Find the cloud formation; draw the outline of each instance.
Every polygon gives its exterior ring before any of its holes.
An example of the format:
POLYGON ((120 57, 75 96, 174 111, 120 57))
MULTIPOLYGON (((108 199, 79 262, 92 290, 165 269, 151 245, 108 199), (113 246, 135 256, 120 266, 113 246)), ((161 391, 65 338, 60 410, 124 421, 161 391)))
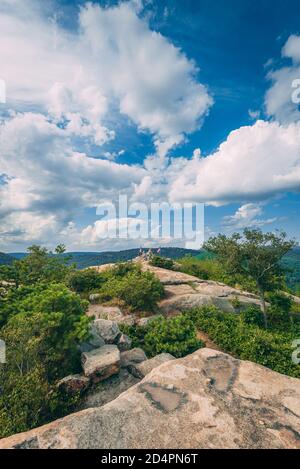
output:
POLYGON ((73 218, 85 208, 94 207, 104 198, 114 198, 119 191, 132 192, 134 185, 138 186, 149 171, 145 168, 112 162, 118 152, 103 150, 103 160, 93 158, 93 145, 100 146, 107 144, 115 138, 117 130, 111 125, 119 118, 109 119, 113 115, 123 115, 136 125, 137 131, 149 132, 160 156, 164 157, 170 149, 199 127, 213 101, 207 90, 198 80, 199 70, 193 61, 188 59, 183 52, 159 33, 151 30, 147 19, 142 17, 142 2, 122 2, 110 8, 88 3, 78 11, 77 29, 66 29, 61 26, 59 15, 53 16, 51 9, 53 2, 32 0, 2 0, 0 7, 0 38, 1 74, 7 85, 7 104, 0 121, 0 204, 1 226, 0 238, 3 243, 40 240, 44 242, 64 232, 74 239, 81 236, 72 223, 73 218))
POLYGON ((241 206, 238 209, 233 215, 223 217, 222 223, 224 227, 230 228, 235 230, 240 229, 253 227, 257 228, 274 223, 277 219, 276 217, 265 219, 260 218, 263 213, 263 206, 261 203, 259 204, 248 203, 241 206))
POLYGON ((268 73, 267 78, 271 81, 271 85, 265 96, 265 106, 267 115, 282 123, 286 123, 295 122, 300 120, 300 109, 295 103, 292 98, 295 91, 293 84, 295 84, 295 80, 298 80, 298 89, 300 85, 300 36, 291 35, 282 49, 282 57, 289 60, 289 65, 273 70, 268 73))
POLYGON ((184 201, 191 200, 218 205, 225 203, 240 201, 258 201, 266 199, 280 192, 300 191, 300 122, 283 125, 276 122, 257 121, 254 125, 242 127, 230 133, 225 142, 222 143, 217 151, 205 158, 197 157, 184 162, 178 175, 171 181, 169 194, 172 201, 184 201))

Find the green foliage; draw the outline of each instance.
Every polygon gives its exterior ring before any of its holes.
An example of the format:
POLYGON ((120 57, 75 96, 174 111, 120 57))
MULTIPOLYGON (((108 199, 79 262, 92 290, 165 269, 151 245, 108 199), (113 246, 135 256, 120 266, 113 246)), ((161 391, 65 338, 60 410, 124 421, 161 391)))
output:
POLYGON ((146 332, 147 334, 148 326, 141 326, 134 324, 135 325, 119 324, 119 327, 122 332, 130 337, 132 341, 132 348, 136 347, 140 347, 143 348, 144 346, 144 339, 146 332))
MULTIPOLYGON (((33 427, 44 423, 60 415, 73 405, 73 402, 66 403, 56 390, 53 377, 53 367, 61 368, 60 374, 64 374, 64 368, 66 360, 54 339, 57 334, 58 319, 55 314, 51 319, 41 312, 33 312, 29 315, 24 312, 13 316, 1 331, 1 339, 5 341, 7 353, 7 363, 2 365, 0 369, 0 438, 17 432, 25 431, 33 427)), ((67 354, 70 350, 65 350, 67 354)), ((69 366, 70 371, 73 368, 69 366)))
POLYGON ((88 293, 100 288, 103 283, 104 283, 105 279, 103 276, 94 269, 89 269, 85 270, 77 270, 71 273, 68 278, 68 283, 69 287, 77 293, 88 293))
POLYGON ((20 260, 14 261, 11 266, 0 266, 0 280, 7 282, 17 289, 19 285, 31 285, 40 282, 64 282, 68 274, 73 270, 74 266, 67 266, 68 257, 62 255, 65 249, 63 245, 58 245, 56 249, 56 254, 53 254, 46 249, 36 245, 34 245, 28 248, 29 255, 20 260))
POLYGON ((244 320, 245 316, 227 313, 226 314, 214 307, 210 306, 198 308, 185 314, 195 323, 197 328, 202 330, 207 333, 212 340, 223 350, 236 356, 241 359, 255 362, 265 366, 278 372, 299 378, 300 376, 300 366, 293 363, 292 358, 292 342, 299 337, 299 329, 294 326, 290 326, 286 331, 268 330, 263 329, 244 320))
POLYGON ((230 275, 239 275, 252 279, 255 283, 261 299, 264 316, 265 326, 267 328, 267 320, 265 300, 265 292, 281 288, 284 282, 284 268, 280 262, 284 255, 290 251, 295 245, 294 240, 286 240, 286 233, 264 233, 260 230, 254 229, 245 229, 242 235, 235 233, 230 237, 221 234, 216 237, 212 237, 205 243, 204 248, 210 252, 214 253, 222 264, 226 272, 230 275))
POLYGON ((88 335, 88 326, 91 319, 84 314, 88 305, 86 301, 81 300, 79 296, 71 292, 67 287, 62 284, 51 284, 47 286, 38 283, 36 286, 24 287, 11 295, 7 304, 9 311, 7 315, 8 323, 11 327, 14 325, 20 327, 30 321, 30 316, 41 312, 45 326, 51 328, 51 333, 47 339, 47 356, 42 359, 47 365, 48 373, 51 378, 58 377, 72 370, 78 361, 78 354, 76 345, 86 339, 88 335))
POLYGON ((264 327, 264 320, 263 315, 261 310, 258 306, 252 305, 250 305, 247 309, 241 312, 241 317, 245 323, 246 324, 251 325, 255 325, 259 327, 264 327))
POLYGON ((268 302, 270 303, 270 307, 268 309, 268 321, 272 327, 280 327, 280 328, 288 326, 290 322, 290 314, 292 307, 292 301, 290 297, 282 292, 272 292, 268 294, 268 302))
POLYGON ((255 282, 248 277, 237 274, 229 274, 215 257, 209 257, 203 254, 198 257, 186 256, 178 261, 181 266, 180 270, 185 273, 207 280, 219 281, 228 285, 252 292, 256 292, 256 287, 255 282))
POLYGON ((287 253, 283 258, 281 262, 282 265, 285 270, 285 279, 287 287, 294 294, 300 297, 300 251, 299 247, 297 247, 287 253))
POLYGON ((231 303, 233 307, 236 311, 239 311, 241 307, 241 303, 240 299, 236 296, 231 300, 231 303))
POLYGON ((46 402, 50 387, 44 375, 43 370, 39 365, 23 375, 17 373, 10 369, 4 369, 5 365, 0 366, 0 422, 0 439, 15 433, 22 432, 37 426, 44 422, 43 416, 46 412, 46 402))
POLYGON ((100 290, 101 300, 106 302, 114 299, 118 299, 122 301, 133 311, 153 311, 157 307, 157 303, 162 297, 164 293, 164 289, 163 286, 156 276, 150 272, 142 272, 138 266, 132 264, 126 265, 120 265, 106 273, 107 277, 107 281, 103 285, 100 290))
POLYGON ((171 270, 174 268, 174 261, 171 259, 166 258, 161 256, 155 255, 154 255, 150 261, 150 264, 153 266, 162 268, 166 269, 171 270))
POLYGON ((35 426, 40 425, 63 415, 74 408, 79 396, 66 399, 56 387, 56 381, 65 375, 79 371, 80 361, 78 345, 89 337, 89 319, 85 313, 88 303, 84 301, 75 293, 69 290, 64 283, 72 268, 66 266, 62 256, 66 247, 59 245, 55 255, 37 246, 30 247, 30 253, 27 257, 8 266, 0 268, 0 279, 3 285, 0 301, 0 338, 6 342, 7 362, 0 367, 0 437, 27 430, 35 426))
POLYGON ((181 266, 180 270, 185 273, 204 279, 208 279, 225 282, 226 275, 220 263, 215 259, 198 259, 195 257, 190 256, 186 256, 178 261, 181 266))
POLYGON ((193 352, 204 345, 196 336, 196 328, 192 321, 187 317, 183 315, 179 315, 169 319, 159 316, 149 322, 147 326, 128 326, 124 325, 120 326, 122 331, 128 335, 132 339, 134 347, 142 347, 150 358, 160 353, 169 353, 177 357, 181 357, 193 352))
POLYGON ((169 353, 177 357, 181 357, 193 352, 203 346, 203 343, 197 339, 195 326, 189 318, 183 315, 180 315, 169 319, 163 318, 161 315, 149 323, 144 339, 144 349, 148 355, 153 356, 163 352, 169 353))

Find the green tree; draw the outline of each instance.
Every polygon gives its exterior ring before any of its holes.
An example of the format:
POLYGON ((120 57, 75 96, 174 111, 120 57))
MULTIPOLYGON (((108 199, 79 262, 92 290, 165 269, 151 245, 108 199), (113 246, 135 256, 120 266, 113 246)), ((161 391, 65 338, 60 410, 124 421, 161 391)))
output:
MULTIPOLYGON (((73 401, 66 403, 63 397, 59 395, 55 385, 56 379, 61 375, 76 371, 69 348, 64 348, 65 356, 62 356, 61 344, 65 343, 63 336, 59 338, 58 331, 64 335, 61 330, 61 319, 57 313, 49 315, 39 312, 23 312, 11 317, 6 326, 1 329, 0 334, 1 339, 5 341, 6 347, 6 364, 0 365, 0 437, 27 430, 60 416, 73 406, 73 401), (60 373, 52 373, 55 368, 60 373)), ((78 326, 74 325, 74 336, 78 326)))
POLYGON ((271 233, 264 233, 260 230, 256 229, 245 229, 242 235, 235 232, 230 238, 223 234, 211 238, 205 243, 204 248, 210 252, 216 254, 218 259, 228 274, 233 275, 237 274, 252 279, 255 283, 261 302, 265 326, 267 329, 267 314, 265 296, 266 291, 271 291, 277 288, 282 282, 284 269, 280 262, 283 256, 293 248, 296 244, 294 240, 288 240, 285 232, 271 233))
POLYGON ((58 245, 56 249, 56 254, 51 253, 46 248, 36 245, 34 245, 28 248, 28 255, 23 259, 14 263, 15 267, 19 273, 19 283, 26 284, 34 284, 42 281, 51 282, 64 282, 71 271, 74 270, 74 266, 68 266, 69 257, 61 256, 65 249, 64 245, 58 245))
POLYGON ((2 325, 6 323, 12 324, 16 315, 18 322, 22 318, 29 322, 32 315, 39 313, 41 314, 46 326, 51 327, 51 333, 47 337, 47 355, 43 358, 47 364, 48 373, 51 378, 61 376, 70 372, 79 365, 79 358, 77 345, 88 337, 89 324, 91 320, 85 313, 88 302, 83 300, 76 294, 72 292, 63 284, 35 284, 37 285, 24 286, 10 292, 5 302, 1 313, 2 325))

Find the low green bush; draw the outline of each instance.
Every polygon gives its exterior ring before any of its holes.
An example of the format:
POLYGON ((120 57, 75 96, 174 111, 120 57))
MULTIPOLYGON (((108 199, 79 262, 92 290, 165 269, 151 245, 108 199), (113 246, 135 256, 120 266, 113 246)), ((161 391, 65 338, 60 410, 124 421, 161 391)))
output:
POLYGON ((142 272, 138 270, 130 271, 123 276, 111 277, 104 283, 100 290, 100 301, 110 301, 114 299, 122 300, 132 311, 153 311, 157 306, 157 302, 164 296, 164 290, 163 286, 157 277, 150 272, 142 272))
POLYGON ((166 269, 171 270, 174 268, 174 261, 171 259, 170 259, 156 255, 155 256, 154 255, 150 261, 150 264, 153 266, 166 269))
POLYGON ((290 325, 285 332, 271 329, 267 330, 260 328, 257 324, 249 323, 249 318, 253 317, 253 308, 248 315, 240 315, 225 313, 213 306, 204 306, 185 313, 194 323, 197 328, 207 333, 212 340, 223 350, 236 356, 241 359, 253 361, 281 373, 300 378, 300 365, 296 365, 292 360, 292 341, 299 338, 300 330, 296 326, 290 325))
POLYGON ((270 305, 268 309, 268 320, 269 326, 279 328, 284 328, 288 327, 291 321, 290 314, 292 307, 292 301, 289 296, 281 292, 272 292, 267 294, 267 298, 270 305))
POLYGON ((172 354, 176 357, 182 357, 193 352, 198 349, 204 346, 203 342, 197 339, 195 326, 189 318, 183 315, 180 315, 169 319, 159 316, 149 322, 147 326, 140 327, 138 326, 121 326, 123 332, 130 336, 135 347, 142 347, 150 358, 163 352, 172 354))
POLYGON ((160 316, 149 323, 148 329, 144 339, 144 349, 151 357, 163 352, 169 353, 177 357, 182 357, 195 351, 204 345, 196 336, 196 329, 194 324, 188 317, 181 315, 168 319, 164 318, 160 316))
POLYGON ((235 286, 244 290, 256 293, 256 287, 254 282, 250 278, 244 277, 240 275, 230 275, 226 273, 221 263, 217 259, 208 257, 199 259, 195 257, 190 256, 186 256, 183 258, 178 260, 178 262, 181 266, 180 270, 185 273, 198 277, 205 280, 209 280, 218 281, 226 284, 231 286, 235 286))
POLYGON ((262 328, 264 327, 264 318, 261 310, 259 306, 254 305, 250 305, 246 310, 241 311, 241 316, 243 320, 246 324, 253 325, 255 325, 262 328))
POLYGON ((77 293, 88 293, 93 291, 101 287, 105 280, 104 276, 99 273, 94 269, 88 269, 84 270, 78 270, 71 273, 68 279, 68 283, 69 287, 77 293))

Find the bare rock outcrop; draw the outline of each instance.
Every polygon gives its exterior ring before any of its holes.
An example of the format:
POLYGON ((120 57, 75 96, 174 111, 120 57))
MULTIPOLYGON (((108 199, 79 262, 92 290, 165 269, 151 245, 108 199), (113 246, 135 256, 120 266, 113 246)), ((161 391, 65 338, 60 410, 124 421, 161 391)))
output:
POLYGON ((1 440, 0 448, 103 448, 107 449, 122 448, 294 448, 300 448, 300 380, 282 375, 254 363, 238 360, 224 353, 205 348, 181 359, 171 360, 154 369, 139 383, 131 387, 117 398, 103 406, 86 409, 36 429, 1 440))
POLYGON ((238 301, 240 310, 250 305, 260 306, 260 302, 257 296, 251 293, 236 289, 219 282, 207 280, 203 280, 197 277, 183 273, 178 271, 174 271, 152 266, 148 262, 144 261, 141 265, 143 270, 151 271, 157 276, 165 288, 166 296, 159 304, 161 312, 167 314, 192 309, 192 308, 207 305, 214 305, 226 312, 236 312, 237 308, 233 305, 238 301))
MULTIPOLYGON (((160 312, 167 315, 171 313, 177 313, 197 307, 208 305, 213 305, 221 309, 225 312, 237 312, 251 305, 260 306, 260 301, 258 297, 251 293, 237 289, 216 281, 205 280, 179 271, 171 270, 153 266, 146 260, 139 257, 133 260, 140 265, 143 271, 150 271, 156 276, 164 286, 166 294, 164 299, 158 304, 160 312)), ((119 323, 131 324, 147 322, 149 318, 136 318, 132 315, 123 314, 120 308, 108 306, 91 304, 89 308, 88 315, 94 314, 97 317, 105 317, 119 323)), ((99 271, 103 271, 112 267, 112 263, 92 268, 99 271)))

